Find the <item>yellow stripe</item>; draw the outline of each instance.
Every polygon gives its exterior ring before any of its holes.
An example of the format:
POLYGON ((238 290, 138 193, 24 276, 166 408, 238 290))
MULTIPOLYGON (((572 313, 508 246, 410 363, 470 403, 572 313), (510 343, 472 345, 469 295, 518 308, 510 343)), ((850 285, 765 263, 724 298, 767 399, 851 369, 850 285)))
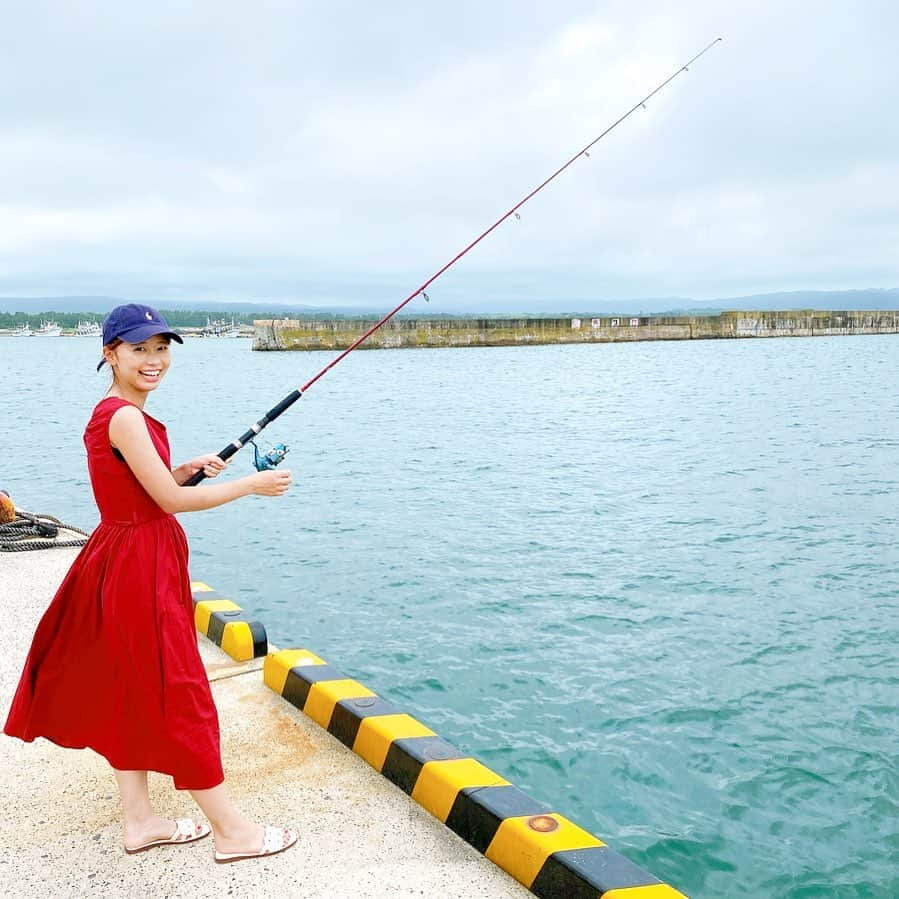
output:
POLYGON ((247 622, 228 622, 223 629, 221 646, 222 650, 237 661, 251 661, 254 657, 254 642, 251 628, 247 622))
POLYGON ((213 592, 213 588, 203 582, 199 581, 190 581, 191 592, 213 592))
POLYGON ((195 609, 195 618, 196 628, 204 635, 208 634, 209 623, 212 612, 223 611, 241 611, 240 607, 230 600, 212 600, 202 601, 196 604, 195 609))
MULTIPOLYGON (((606 844, 557 813, 539 817, 553 819, 561 825, 550 833, 537 831, 528 826, 529 816, 507 818, 500 825, 485 853, 487 857, 525 886, 530 887, 549 856, 558 851, 591 848, 606 844)), ((614 894, 606 893, 602 899, 608 899, 614 894)))
POLYGON ((413 737, 436 736, 434 732, 407 714, 388 715, 367 717, 362 720, 353 747, 354 751, 378 771, 382 769, 392 742, 398 739, 413 737))
POLYGON ((286 649, 267 655, 263 664, 264 683, 280 696, 283 692, 288 674, 293 667, 307 665, 321 665, 325 663, 322 659, 305 649, 286 649))
POLYGON ((412 793, 412 798, 441 821, 445 822, 460 790, 467 787, 476 787, 509 785, 509 781, 504 779, 473 758, 459 759, 426 762, 419 775, 412 793))
POLYGON ((302 711, 324 728, 328 727, 334 707, 341 700, 351 698, 358 698, 377 695, 361 684, 351 679, 324 681, 312 685, 302 711))
POLYGON ((618 889, 607 892, 602 895, 602 899, 688 899, 685 895, 666 884, 657 884, 618 889))

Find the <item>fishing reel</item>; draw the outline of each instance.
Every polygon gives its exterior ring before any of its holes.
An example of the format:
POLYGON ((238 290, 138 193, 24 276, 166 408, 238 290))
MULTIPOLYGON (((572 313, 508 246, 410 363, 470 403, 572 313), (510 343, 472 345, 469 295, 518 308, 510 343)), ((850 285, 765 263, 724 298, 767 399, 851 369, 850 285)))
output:
POLYGON ((288 447, 282 443, 276 444, 263 454, 255 442, 256 441, 250 440, 254 448, 254 465, 257 471, 262 471, 271 470, 278 466, 284 459, 288 451, 288 447))

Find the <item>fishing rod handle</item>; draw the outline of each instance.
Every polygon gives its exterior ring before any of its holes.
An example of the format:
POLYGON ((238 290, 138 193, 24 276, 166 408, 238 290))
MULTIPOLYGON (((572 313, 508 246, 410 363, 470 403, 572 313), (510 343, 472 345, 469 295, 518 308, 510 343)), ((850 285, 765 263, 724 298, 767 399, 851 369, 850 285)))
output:
MULTIPOLYGON (((207 477, 202 468, 184 482, 181 486, 196 486, 207 477)), ((226 461, 237 452, 239 448, 232 442, 217 454, 222 461, 226 461)))
MULTIPOLYGON (((255 438, 265 427, 279 416, 303 395, 302 389, 295 389, 271 409, 258 421, 239 438, 233 441, 217 454, 221 460, 226 461, 239 451, 242 447, 255 438)), ((207 477, 201 469, 184 482, 182 486, 194 486, 202 482, 207 477)))

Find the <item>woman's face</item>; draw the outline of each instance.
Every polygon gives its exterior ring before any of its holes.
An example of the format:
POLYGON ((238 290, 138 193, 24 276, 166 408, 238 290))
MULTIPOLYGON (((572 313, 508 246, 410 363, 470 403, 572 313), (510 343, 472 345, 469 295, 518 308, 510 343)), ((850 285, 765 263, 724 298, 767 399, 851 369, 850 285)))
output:
POLYGON ((156 389, 170 366, 170 339, 162 335, 156 335, 140 343, 132 344, 123 342, 113 349, 105 348, 104 355, 114 371, 116 382, 126 389, 130 389, 143 393, 148 393, 156 389))

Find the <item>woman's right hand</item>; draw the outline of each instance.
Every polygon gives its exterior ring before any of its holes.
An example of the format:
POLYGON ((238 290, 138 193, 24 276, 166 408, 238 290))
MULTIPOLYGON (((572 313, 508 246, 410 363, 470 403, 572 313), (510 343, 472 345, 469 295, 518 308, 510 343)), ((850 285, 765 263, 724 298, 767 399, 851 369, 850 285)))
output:
POLYGON ((282 496, 288 489, 292 480, 290 470, 274 469, 255 473, 248 478, 252 495, 269 496, 282 496))

